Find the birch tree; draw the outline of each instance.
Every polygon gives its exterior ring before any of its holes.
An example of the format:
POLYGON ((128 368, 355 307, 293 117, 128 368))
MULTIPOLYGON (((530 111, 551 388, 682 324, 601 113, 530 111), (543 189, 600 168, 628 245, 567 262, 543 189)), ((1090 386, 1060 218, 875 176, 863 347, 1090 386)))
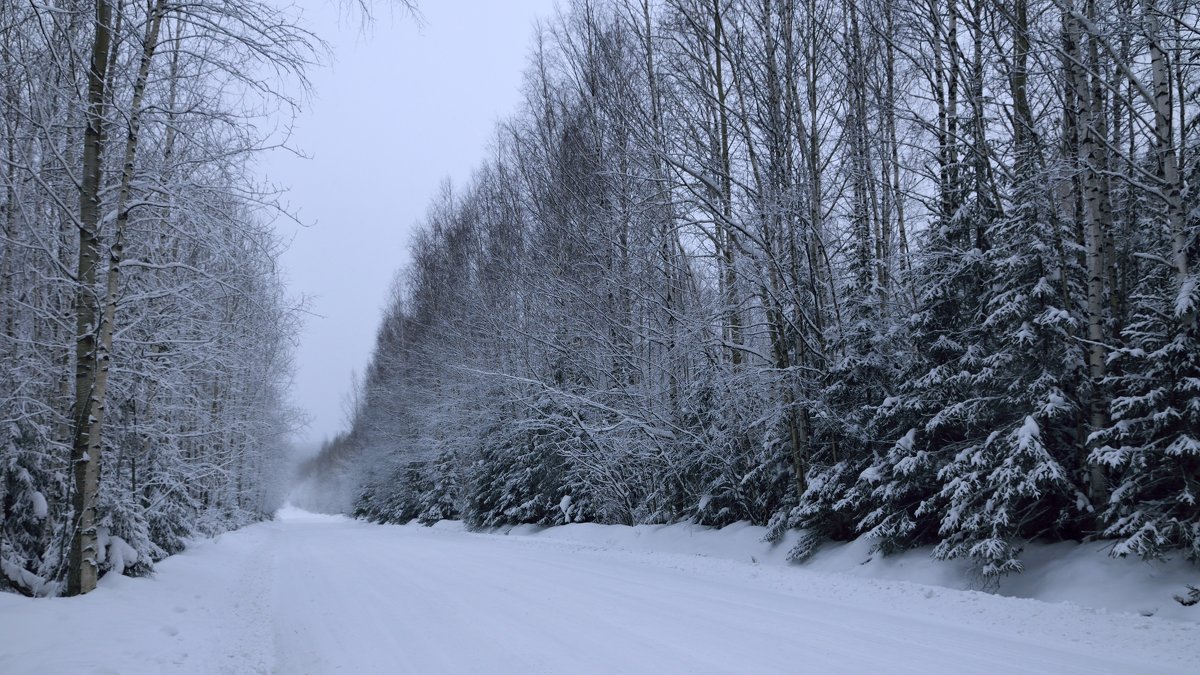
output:
POLYGON ((289 430, 296 421, 287 404, 285 389, 297 308, 284 291, 274 264, 280 249, 268 225, 275 197, 257 187, 246 158, 265 141, 251 124, 271 104, 290 110, 293 104, 263 72, 302 74, 318 43, 284 12, 257 2, 178 4, 166 0, 135 3, 105 1, 58 7, 0 2, 5 35, 2 151, 3 236, 0 259, 0 354, 17 368, 0 376, 8 395, 0 400, 0 480, 6 518, 0 530, 1 584, 27 594, 84 593, 105 573, 144 573, 193 535, 240 524, 271 511, 289 430))

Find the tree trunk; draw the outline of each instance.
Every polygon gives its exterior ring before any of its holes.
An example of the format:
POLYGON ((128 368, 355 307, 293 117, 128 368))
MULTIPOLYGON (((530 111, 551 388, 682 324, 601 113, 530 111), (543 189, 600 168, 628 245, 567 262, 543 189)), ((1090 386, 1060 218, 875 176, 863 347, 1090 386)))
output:
POLYGON ((74 475, 73 505, 75 516, 67 579, 67 595, 85 594, 95 588, 98 572, 95 508, 98 495, 100 466, 100 425, 103 415, 103 394, 100 373, 107 370, 107 354, 101 355, 98 350, 97 336, 98 302, 96 284, 100 242, 99 229, 99 206, 103 172, 102 165, 107 75, 111 37, 112 8, 108 0, 96 0, 95 29, 88 80, 88 94, 80 196, 79 253, 76 298, 76 378, 72 456, 74 475))
MULTIPOLYGON (((1103 394, 1103 381, 1107 373, 1107 351, 1104 345, 1105 302, 1104 234, 1102 214, 1102 179, 1099 169, 1102 165, 1102 140, 1098 136, 1096 117, 1104 112, 1097 109, 1087 73, 1083 64, 1082 25, 1072 11, 1066 15, 1066 51, 1069 85, 1078 108, 1075 127, 1077 138, 1077 158, 1081 173, 1079 179, 1082 223, 1084 233, 1087 282, 1087 363, 1092 386, 1089 427, 1092 432, 1106 427, 1108 402, 1103 394)), ((1103 469, 1088 460, 1090 443, 1081 448, 1080 465, 1086 475, 1084 480, 1087 494, 1094 507, 1099 508, 1107 502, 1107 487, 1103 469)))
POLYGON ((82 594, 94 589, 98 576, 96 518, 96 504, 99 492, 105 400, 110 364, 125 231, 130 216, 129 203, 141 121, 141 104, 158 38, 165 0, 157 0, 147 18, 146 31, 129 113, 121 180, 117 198, 114 240, 109 252, 102 311, 98 312, 95 294, 96 269, 99 259, 99 207, 102 178, 103 123, 107 83, 106 57, 116 62, 109 54, 112 36, 108 24, 112 9, 105 0, 97 2, 97 24, 89 83, 89 103, 84 153, 84 177, 81 192, 80 267, 80 289, 77 296, 76 415, 72 457, 75 468, 75 510, 77 522, 72 542, 68 571, 68 595, 82 594))
POLYGON ((1166 207, 1169 232, 1172 244, 1171 262, 1175 270, 1177 286, 1185 283, 1188 277, 1189 265, 1185 216, 1182 201, 1182 184, 1174 142, 1171 79, 1167 53, 1162 43, 1156 0, 1143 0, 1143 17, 1145 32, 1150 52, 1153 86, 1154 134, 1160 184, 1160 192, 1166 207))

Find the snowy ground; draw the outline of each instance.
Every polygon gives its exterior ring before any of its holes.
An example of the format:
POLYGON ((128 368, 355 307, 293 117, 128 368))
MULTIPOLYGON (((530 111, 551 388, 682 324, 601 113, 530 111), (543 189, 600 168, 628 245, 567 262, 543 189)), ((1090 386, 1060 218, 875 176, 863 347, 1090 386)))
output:
POLYGON ((259 524, 203 543, 160 564, 156 579, 105 578, 97 591, 82 598, 39 600, 0 595, 0 674, 99 673, 857 673, 1193 673, 1200 662, 1200 628, 1195 623, 928 586, 683 553, 637 551, 552 537, 469 534, 450 527, 379 526, 288 510, 277 522, 259 524))
MULTIPOLYGON (((990 581, 978 577, 967 560, 937 561, 931 559, 932 546, 887 556, 872 552, 873 543, 867 536, 850 543, 825 543, 802 570, 843 574, 863 578, 913 582, 957 590, 986 590, 1003 596, 1072 603, 1086 607, 1200 623, 1200 606, 1185 607, 1174 598, 1187 595, 1189 585, 1200 586, 1200 569, 1179 557, 1152 563, 1135 558, 1117 559, 1108 555, 1109 544, 1102 542, 1083 543, 1027 544, 1022 556, 1026 571, 990 581)), ((719 530, 690 524, 622 526, 585 523, 547 528, 520 526, 507 529, 506 534, 588 544, 605 548, 651 553, 687 553, 769 565, 788 565, 787 556, 799 535, 790 531, 777 546, 763 542, 767 528, 738 523, 719 530)), ((463 529, 461 523, 444 521, 435 527, 463 529)))

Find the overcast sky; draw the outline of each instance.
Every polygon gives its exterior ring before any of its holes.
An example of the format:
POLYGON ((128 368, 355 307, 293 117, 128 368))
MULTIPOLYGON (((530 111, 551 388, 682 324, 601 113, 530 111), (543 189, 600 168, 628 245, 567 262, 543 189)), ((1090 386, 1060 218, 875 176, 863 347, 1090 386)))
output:
POLYGON ((354 372, 363 373, 395 270, 405 263, 411 232, 445 177, 461 184, 484 157, 496 123, 516 109, 535 21, 553 15, 554 0, 422 0, 423 22, 419 28, 408 18, 381 11, 374 26, 365 35, 356 20, 338 19, 337 2, 304 0, 306 23, 334 48, 333 65, 310 73, 316 92, 298 120, 290 144, 310 156, 307 160, 277 150, 263 160, 263 172, 269 180, 292 188, 285 201, 309 228, 282 222, 277 225, 284 237, 295 237, 283 260, 293 293, 312 296, 311 311, 298 353, 294 401, 313 418, 304 436, 309 445, 331 436, 345 426, 342 402, 354 372))

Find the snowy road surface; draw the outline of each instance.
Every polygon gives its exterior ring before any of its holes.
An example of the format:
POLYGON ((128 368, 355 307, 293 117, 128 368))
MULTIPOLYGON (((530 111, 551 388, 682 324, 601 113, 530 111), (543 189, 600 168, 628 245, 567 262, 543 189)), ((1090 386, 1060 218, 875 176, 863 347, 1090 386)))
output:
POLYGON ((412 527, 378 526, 290 510, 279 520, 221 536, 162 563, 155 580, 105 579, 98 591, 82 598, 36 601, 0 596, 0 674, 101 673, 422 673, 571 673, 1177 673, 1200 673, 1200 629, 1194 624, 895 582, 885 582, 685 555, 633 553, 555 541, 412 527))

